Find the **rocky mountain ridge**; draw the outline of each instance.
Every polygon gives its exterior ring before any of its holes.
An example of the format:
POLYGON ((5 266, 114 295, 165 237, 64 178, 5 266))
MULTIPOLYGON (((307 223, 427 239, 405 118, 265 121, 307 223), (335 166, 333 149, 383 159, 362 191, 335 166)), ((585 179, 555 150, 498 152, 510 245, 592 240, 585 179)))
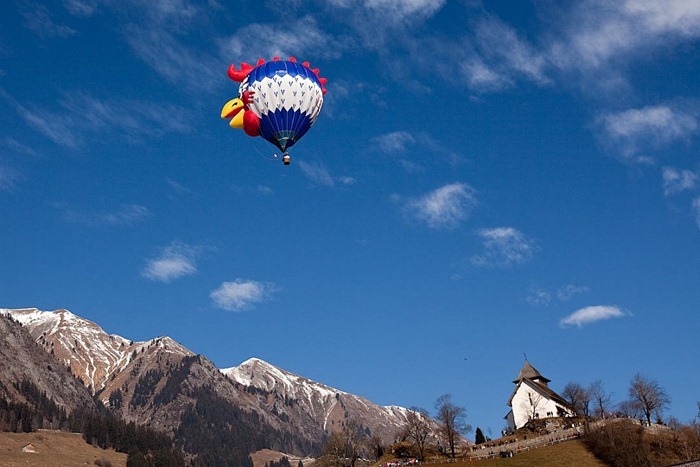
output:
POLYGON ((202 397, 222 411, 233 410, 231 417, 237 417, 250 430, 266 427, 256 438, 261 446, 306 455, 318 449, 330 432, 342 430, 351 419, 360 423, 365 431, 387 443, 392 443, 405 424, 407 409, 394 406, 382 407, 365 399, 295 375, 259 359, 252 358, 236 367, 219 370, 205 357, 196 355, 169 337, 159 337, 143 342, 134 342, 123 337, 106 333, 97 324, 79 317, 66 310, 47 312, 32 308, 20 309, 0 309, 0 313, 10 316, 21 323, 39 346, 62 362, 109 408, 125 420, 149 424, 174 435, 182 430, 183 420, 208 416, 203 409, 202 397))

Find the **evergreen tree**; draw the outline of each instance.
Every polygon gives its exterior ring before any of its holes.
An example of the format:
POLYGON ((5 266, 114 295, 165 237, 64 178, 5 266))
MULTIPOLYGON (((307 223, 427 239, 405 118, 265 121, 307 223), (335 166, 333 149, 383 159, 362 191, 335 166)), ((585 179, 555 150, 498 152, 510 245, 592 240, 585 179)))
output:
POLYGON ((476 430, 475 439, 475 443, 478 444, 485 443, 486 441, 486 439, 480 427, 477 427, 476 430))

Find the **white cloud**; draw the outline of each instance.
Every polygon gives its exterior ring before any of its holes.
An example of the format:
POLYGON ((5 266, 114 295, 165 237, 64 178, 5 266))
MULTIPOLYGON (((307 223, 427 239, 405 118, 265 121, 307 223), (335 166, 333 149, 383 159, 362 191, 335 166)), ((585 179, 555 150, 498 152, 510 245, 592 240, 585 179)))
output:
POLYGON ((272 57, 276 56, 285 59, 292 55, 301 60, 306 60, 306 57, 329 58, 339 58, 346 47, 338 39, 322 30, 312 16, 305 16, 298 19, 289 19, 282 28, 277 24, 267 24, 255 23, 244 26, 222 42, 222 55, 229 57, 247 57, 248 61, 254 62, 259 57, 272 57), (250 40, 251 36, 256 38, 254 43, 250 40))
POLYGON ((129 24, 125 36, 129 44, 137 55, 165 79, 170 82, 195 92, 205 91, 210 92, 216 89, 221 85, 225 70, 221 71, 220 61, 204 52, 197 51, 181 42, 177 38, 167 26, 153 22, 141 24, 129 24))
POLYGON ((74 15, 79 16, 89 17, 95 12, 97 7, 94 0, 64 0, 64 6, 68 12, 74 15))
POLYGON ((403 131, 396 131, 375 137, 373 140, 381 151, 387 153, 396 153, 405 151, 407 146, 414 144, 416 141, 414 137, 410 133, 403 131))
POLYGON ((443 7, 447 0, 364 0, 365 7, 373 11, 377 16, 387 21, 398 22, 403 22, 412 19, 422 19, 430 17, 443 7))
POLYGON ((161 254, 155 258, 149 259, 141 273, 143 277, 155 281, 167 283, 184 276, 196 274, 197 270, 196 263, 196 258, 201 254, 202 248, 197 246, 188 245, 184 243, 174 241, 166 247, 162 248, 161 254))
POLYGON ((660 49, 667 45, 683 40, 700 37, 700 5, 696 2, 684 0, 625 0, 613 2, 606 0, 586 0, 572 4, 576 5, 562 17, 554 19, 565 26, 562 41, 553 45, 552 56, 562 67, 580 69, 595 69, 619 67, 619 62, 660 49))
POLYGON ((547 289, 534 285, 530 286, 526 300, 530 304, 539 306, 542 305, 548 305, 555 300, 562 302, 570 300, 574 296, 588 292, 588 287, 569 284, 559 287, 554 293, 547 289))
POLYGON ((151 215, 150 211, 146 207, 139 205, 123 205, 118 211, 103 213, 98 218, 101 223, 112 225, 130 225, 136 222, 143 220, 151 215))
POLYGON ((231 311, 241 311, 267 299, 276 287, 272 284, 261 283, 257 281, 241 279, 240 278, 230 282, 223 282, 220 287, 211 292, 210 296, 216 305, 220 308, 231 311))
POLYGON ((304 174, 308 179, 315 183, 329 187, 334 187, 338 183, 345 185, 351 185, 355 183, 355 179, 348 176, 344 176, 336 177, 331 175, 325 166, 321 163, 312 161, 313 162, 299 161, 297 163, 304 174))
POLYGON ((394 200, 404 204, 404 211, 408 214, 427 224, 430 228, 450 228, 455 227, 462 221, 467 219, 472 209, 476 206, 477 202, 475 195, 475 190, 465 183, 452 183, 439 188, 420 197, 412 199, 406 199, 395 195, 394 200))
POLYGON ((472 54, 460 63, 460 69, 462 73, 466 78, 468 87, 480 92, 488 92, 497 91, 512 86, 513 81, 509 76, 497 71, 490 65, 486 63, 482 57, 476 54, 472 54))
POLYGON ((58 145, 75 148, 83 144, 85 139, 91 135, 96 139, 103 139, 107 129, 113 130, 121 141, 136 141, 147 137, 151 139, 172 132, 183 133, 188 131, 187 127, 179 118, 163 118, 163 115, 178 115, 185 119, 188 112, 184 109, 169 104, 108 98, 102 99, 80 92, 63 93, 57 107, 51 109, 34 105, 25 106, 18 103, 6 94, 2 96, 14 104, 19 115, 31 126, 58 145))
POLYGON ((639 109, 630 109, 620 112, 604 114, 598 118, 597 122, 601 129, 605 142, 620 150, 623 159, 638 162, 644 162, 645 158, 637 156, 646 147, 656 147, 678 140, 685 139, 698 132, 698 122, 695 116, 680 110, 676 110, 664 105, 658 106, 649 106, 639 109))
POLYGON ((149 209, 141 205, 123 205, 113 211, 109 211, 98 213, 87 213, 81 212, 72 207, 60 203, 55 206, 63 211, 63 216, 65 220, 82 224, 93 227, 104 226, 132 225, 145 219, 150 217, 151 213, 149 209))
POLYGON ((0 165, 0 191, 10 191, 14 188, 15 184, 20 178, 19 174, 14 170, 8 167, 0 165))
POLYGON ((529 289, 526 301, 532 305, 548 305, 552 300, 552 295, 550 291, 533 285, 529 289))
POLYGON ((170 178, 166 178, 166 182, 171 188, 175 194, 182 195, 189 195, 195 193, 191 189, 170 178))
POLYGON ((475 40, 479 53, 479 59, 472 61, 469 78, 472 85, 478 89, 482 86, 486 91, 490 88, 500 88, 512 83, 511 77, 522 77, 529 81, 542 85, 550 82, 545 71, 549 64, 546 58, 523 38, 519 36, 514 28, 494 17, 488 16, 478 22, 475 29, 475 40))
POLYGON ((524 263, 531 259, 536 249, 534 241, 526 238, 521 232, 514 228, 510 227, 498 227, 500 228, 482 229, 476 233, 482 238, 484 250, 481 254, 473 256, 470 261, 474 266, 491 268, 496 267, 509 267, 515 264, 524 263))
POLYGON ((683 191, 694 189, 698 180, 698 174, 689 170, 681 170, 670 167, 664 167, 662 173, 664 192, 665 195, 669 195, 679 193, 683 191))
POLYGON ((28 2, 28 3, 22 6, 21 11, 25 21, 24 26, 39 36, 47 39, 64 38, 74 35, 77 31, 64 24, 59 24, 54 21, 51 13, 47 6, 28 2))
POLYGON ((334 179, 323 165, 317 162, 311 162, 299 161, 298 164, 303 173, 312 181, 318 184, 330 187, 335 185, 334 179))
POLYGON ((588 287, 584 286, 579 286, 570 284, 560 287, 557 291, 557 298, 562 301, 566 301, 576 295, 587 293, 589 291, 588 287))
POLYGON ((599 321, 614 318, 619 318, 626 315, 618 307, 612 306, 590 306, 578 310, 574 312, 560 321, 560 325, 563 327, 570 326, 575 326, 579 327, 599 321))

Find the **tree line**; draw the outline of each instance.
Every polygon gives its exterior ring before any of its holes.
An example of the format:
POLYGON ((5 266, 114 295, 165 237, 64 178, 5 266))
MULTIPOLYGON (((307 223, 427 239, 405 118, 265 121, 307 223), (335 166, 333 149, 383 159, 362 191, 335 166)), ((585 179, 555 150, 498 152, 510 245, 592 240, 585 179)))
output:
POLYGON ((112 448, 119 452, 127 453, 127 463, 128 467, 155 466, 185 466, 183 455, 174 447, 171 439, 166 435, 146 427, 126 422, 113 415, 95 399, 95 409, 76 409, 69 414, 50 399, 31 381, 25 379, 20 382, 13 383, 14 388, 22 395, 26 402, 9 401, 5 398, 0 398, 0 430, 15 432, 34 432, 40 429, 52 429, 81 433, 86 442, 105 449, 112 448))

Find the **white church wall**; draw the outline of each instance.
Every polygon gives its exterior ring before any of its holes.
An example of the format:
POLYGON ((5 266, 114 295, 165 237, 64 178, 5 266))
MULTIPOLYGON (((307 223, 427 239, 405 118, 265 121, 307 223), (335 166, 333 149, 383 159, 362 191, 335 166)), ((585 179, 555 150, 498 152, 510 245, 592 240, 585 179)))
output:
POLYGON ((532 418, 538 419, 550 417, 558 415, 558 404, 534 389, 526 383, 521 383, 517 389, 512 399, 512 423, 511 428, 516 429, 522 427, 532 418))

